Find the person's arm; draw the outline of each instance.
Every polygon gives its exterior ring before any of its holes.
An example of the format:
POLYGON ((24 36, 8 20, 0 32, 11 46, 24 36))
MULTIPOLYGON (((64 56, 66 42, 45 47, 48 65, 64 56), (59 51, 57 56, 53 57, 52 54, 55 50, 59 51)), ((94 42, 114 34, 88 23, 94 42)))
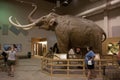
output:
POLYGON ((93 61, 95 58, 95 54, 92 58, 93 61))
POLYGON ((95 57, 95 53, 93 52, 91 52, 92 59, 93 61, 95 57))
POLYGON ((3 51, 8 54, 10 52, 8 51, 3 51))

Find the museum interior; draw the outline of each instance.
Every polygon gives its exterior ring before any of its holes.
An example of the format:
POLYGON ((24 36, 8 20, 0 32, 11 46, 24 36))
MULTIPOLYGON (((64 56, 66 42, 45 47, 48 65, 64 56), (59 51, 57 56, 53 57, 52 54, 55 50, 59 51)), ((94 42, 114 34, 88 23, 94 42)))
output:
POLYGON ((27 80, 25 79, 34 80, 72 80, 76 78, 76 80, 120 80, 120 50, 120 0, 0 0, 0 80, 6 80, 4 79, 13 80, 27 80), (7 51, 9 47, 14 44, 16 45, 16 50, 17 54, 15 76, 9 78, 6 73, 8 70, 6 64, 3 60, 2 52, 7 51), (88 47, 92 47, 95 54, 94 61, 94 69, 95 73, 92 75, 96 75, 90 79, 87 79, 87 70, 86 65, 85 58, 88 52, 87 49, 88 47), (80 49, 79 53, 75 50, 80 49))

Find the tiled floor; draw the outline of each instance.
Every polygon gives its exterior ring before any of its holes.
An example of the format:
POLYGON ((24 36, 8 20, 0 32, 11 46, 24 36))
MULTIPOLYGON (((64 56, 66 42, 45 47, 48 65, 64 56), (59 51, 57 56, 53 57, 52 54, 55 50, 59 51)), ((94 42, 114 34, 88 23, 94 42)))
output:
MULTIPOLYGON (((38 57, 33 57, 30 59, 20 59, 18 60, 18 64, 16 66, 15 76, 13 77, 9 77, 7 74, 7 72, 0 72, 0 80, 86 80, 86 78, 74 77, 52 77, 48 75, 44 74, 46 73, 41 72, 40 67, 41 66, 40 63, 40 57, 36 56, 38 57)), ((103 80, 100 78, 96 78, 98 79, 93 79, 96 80, 103 80)))

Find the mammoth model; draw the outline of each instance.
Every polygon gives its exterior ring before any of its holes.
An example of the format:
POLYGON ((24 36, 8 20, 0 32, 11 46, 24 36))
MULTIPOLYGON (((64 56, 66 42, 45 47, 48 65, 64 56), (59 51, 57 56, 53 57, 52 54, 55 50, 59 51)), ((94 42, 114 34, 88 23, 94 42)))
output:
POLYGON ((16 21, 15 23, 12 19, 12 16, 9 17, 9 22, 13 25, 17 27, 24 28, 22 29, 27 29, 31 28, 35 26, 37 26, 42 29, 51 30, 55 31, 57 39, 58 49, 59 47, 60 52, 67 52, 71 49, 70 48, 76 47, 80 47, 83 48, 88 46, 92 46, 95 52, 100 53, 101 53, 102 47, 102 42, 106 39, 106 35, 102 28, 101 28, 92 21, 85 19, 73 16, 67 15, 62 16, 54 13, 53 12, 47 15, 42 17, 35 20, 31 19, 33 18, 31 17, 36 10, 37 6, 35 5, 34 4, 34 8, 33 10, 28 16, 29 19, 31 23, 26 25, 21 25, 16 19, 16 21))

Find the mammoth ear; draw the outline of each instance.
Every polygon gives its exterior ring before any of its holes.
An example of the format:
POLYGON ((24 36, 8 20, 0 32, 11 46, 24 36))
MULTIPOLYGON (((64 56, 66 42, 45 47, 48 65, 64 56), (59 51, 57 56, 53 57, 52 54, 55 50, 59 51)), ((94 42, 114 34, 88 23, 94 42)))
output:
POLYGON ((49 26, 53 26, 56 22, 57 23, 56 19, 54 18, 49 21, 49 26))

